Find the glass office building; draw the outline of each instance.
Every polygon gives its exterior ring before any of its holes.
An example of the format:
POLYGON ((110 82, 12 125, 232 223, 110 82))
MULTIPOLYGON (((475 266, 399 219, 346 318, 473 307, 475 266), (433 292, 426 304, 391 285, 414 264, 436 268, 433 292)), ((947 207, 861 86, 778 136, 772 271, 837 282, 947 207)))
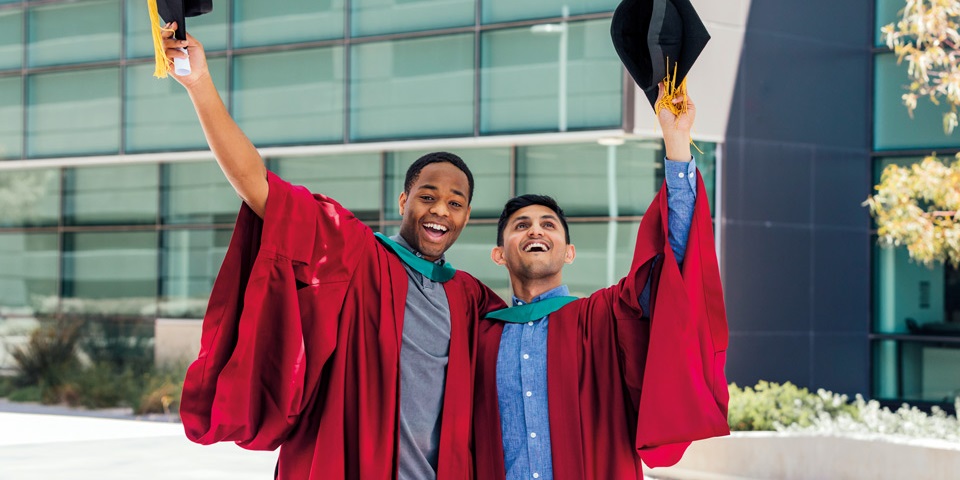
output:
MULTIPOLYGON (((289 1, 215 0, 213 13, 188 20, 188 30, 206 46, 210 72, 235 120, 261 150, 269 168, 287 180, 334 197, 374 229, 394 234, 399 227, 397 200, 407 166, 426 151, 453 150, 467 161, 477 178, 472 220, 447 258, 509 297, 507 273, 488 259, 500 210, 508 197, 528 192, 558 196, 569 216, 579 259, 565 271, 573 293, 584 294, 613 283, 628 270, 638 223, 663 179, 661 140, 631 134, 634 91, 611 44, 608 26, 617 1, 418 0, 289 1)), ((185 90, 172 79, 155 80, 148 17, 144 0, 0 1, 0 330, 9 336, 44 318, 91 318, 148 324, 175 318, 198 323, 230 237, 240 203, 213 160, 185 90)), ((717 144, 701 140, 698 160, 708 192, 713 192, 717 144)))

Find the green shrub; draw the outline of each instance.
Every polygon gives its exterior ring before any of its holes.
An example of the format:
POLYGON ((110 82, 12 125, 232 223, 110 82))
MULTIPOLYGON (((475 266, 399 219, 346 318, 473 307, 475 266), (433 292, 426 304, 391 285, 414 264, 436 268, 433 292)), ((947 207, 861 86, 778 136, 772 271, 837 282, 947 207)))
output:
POLYGON ((845 395, 838 395, 821 389, 816 393, 811 393, 805 388, 800 388, 789 382, 783 384, 761 381, 754 387, 741 388, 734 384, 729 385, 730 398, 728 412, 728 423, 731 430, 740 431, 776 430, 779 425, 797 425, 805 427, 810 425, 822 414, 834 417, 844 412, 854 418, 858 415, 856 407, 849 404, 845 395))
POLYGON ((12 391, 8 396, 8 400, 16 402, 40 402, 42 399, 42 391, 39 385, 30 386, 18 388, 12 391))
POLYGON ((13 378, 4 376, 0 376, 0 398, 6 397, 16 389, 13 382, 13 378))
POLYGON ((92 317, 85 318, 78 345, 80 350, 87 356, 92 364, 102 367, 111 366, 118 372, 129 371, 137 375, 144 374, 152 369, 154 364, 153 325, 140 319, 92 317))
POLYGON ((92 409, 107 408, 122 406, 130 402, 126 401, 137 391, 136 378, 129 370, 121 371, 111 364, 100 362, 83 369, 73 378, 72 383, 77 389, 76 399, 66 399, 71 405, 84 407, 92 409))
POLYGON ((13 347, 11 353, 16 365, 17 375, 14 382, 17 386, 40 386, 48 390, 57 388, 78 369, 77 346, 80 335, 81 323, 74 321, 59 320, 52 322, 44 322, 32 332, 26 345, 13 347))

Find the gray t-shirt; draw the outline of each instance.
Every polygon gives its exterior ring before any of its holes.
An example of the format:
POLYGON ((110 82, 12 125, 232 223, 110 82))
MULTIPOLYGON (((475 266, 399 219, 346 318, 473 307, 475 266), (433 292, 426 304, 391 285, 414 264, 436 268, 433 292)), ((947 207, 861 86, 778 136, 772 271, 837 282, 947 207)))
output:
MULTIPOLYGON (((408 275, 408 293, 406 299, 400 358, 400 392, 399 480, 435 479, 438 460, 442 408, 450 340, 450 311, 443 285, 428 278, 404 264, 408 275)), ((401 236, 395 235, 390 238, 419 256, 401 236)), ((442 256, 436 263, 445 262, 442 256)))

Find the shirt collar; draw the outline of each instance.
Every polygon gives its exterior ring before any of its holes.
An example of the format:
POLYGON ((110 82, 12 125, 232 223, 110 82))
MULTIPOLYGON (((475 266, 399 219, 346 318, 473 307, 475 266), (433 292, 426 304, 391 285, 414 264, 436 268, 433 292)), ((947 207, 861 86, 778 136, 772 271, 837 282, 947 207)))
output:
MULTIPOLYGON (((423 258, 422 254, 414 249, 400 234, 399 234, 388 237, 392 240, 399 244, 406 249, 418 257, 423 258)), ((433 262, 438 265, 443 265, 445 262, 445 254, 441 254, 440 258, 433 262)))
MULTIPOLYGON (((563 296, 569 296, 569 288, 565 285, 561 285, 533 298, 530 303, 532 303, 551 298, 563 296)), ((516 306, 525 304, 524 302, 515 296, 512 296, 512 305, 516 306)))

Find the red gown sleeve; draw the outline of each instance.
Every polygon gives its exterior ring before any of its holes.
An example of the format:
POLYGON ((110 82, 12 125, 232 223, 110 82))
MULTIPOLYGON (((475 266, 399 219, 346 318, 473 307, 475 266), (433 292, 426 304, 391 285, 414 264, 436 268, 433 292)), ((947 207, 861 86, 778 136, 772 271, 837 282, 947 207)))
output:
POLYGON ((186 434, 194 442, 205 444, 231 440, 246 448, 274 450, 283 442, 316 391, 321 369, 336 347, 339 311, 349 281, 365 248, 375 242, 371 231, 338 203, 321 195, 311 195, 304 187, 295 187, 270 173, 268 197, 263 221, 243 205, 226 256, 215 282, 203 323, 199 357, 189 366, 184 384, 180 412, 186 434), (304 295, 317 296, 319 291, 325 302, 300 301, 304 295))
POLYGON ((619 283, 619 301, 615 309, 623 379, 636 416, 636 448, 644 463, 651 467, 671 465, 678 462, 690 441, 729 434, 726 417, 728 397, 724 368, 728 338, 727 325, 709 210, 702 178, 698 178, 698 194, 682 275, 668 241, 667 198, 665 184, 646 212, 640 226, 630 274, 619 283), (637 299, 649 271, 650 262, 657 254, 663 257, 653 272, 650 322, 639 321, 640 311, 637 299))

